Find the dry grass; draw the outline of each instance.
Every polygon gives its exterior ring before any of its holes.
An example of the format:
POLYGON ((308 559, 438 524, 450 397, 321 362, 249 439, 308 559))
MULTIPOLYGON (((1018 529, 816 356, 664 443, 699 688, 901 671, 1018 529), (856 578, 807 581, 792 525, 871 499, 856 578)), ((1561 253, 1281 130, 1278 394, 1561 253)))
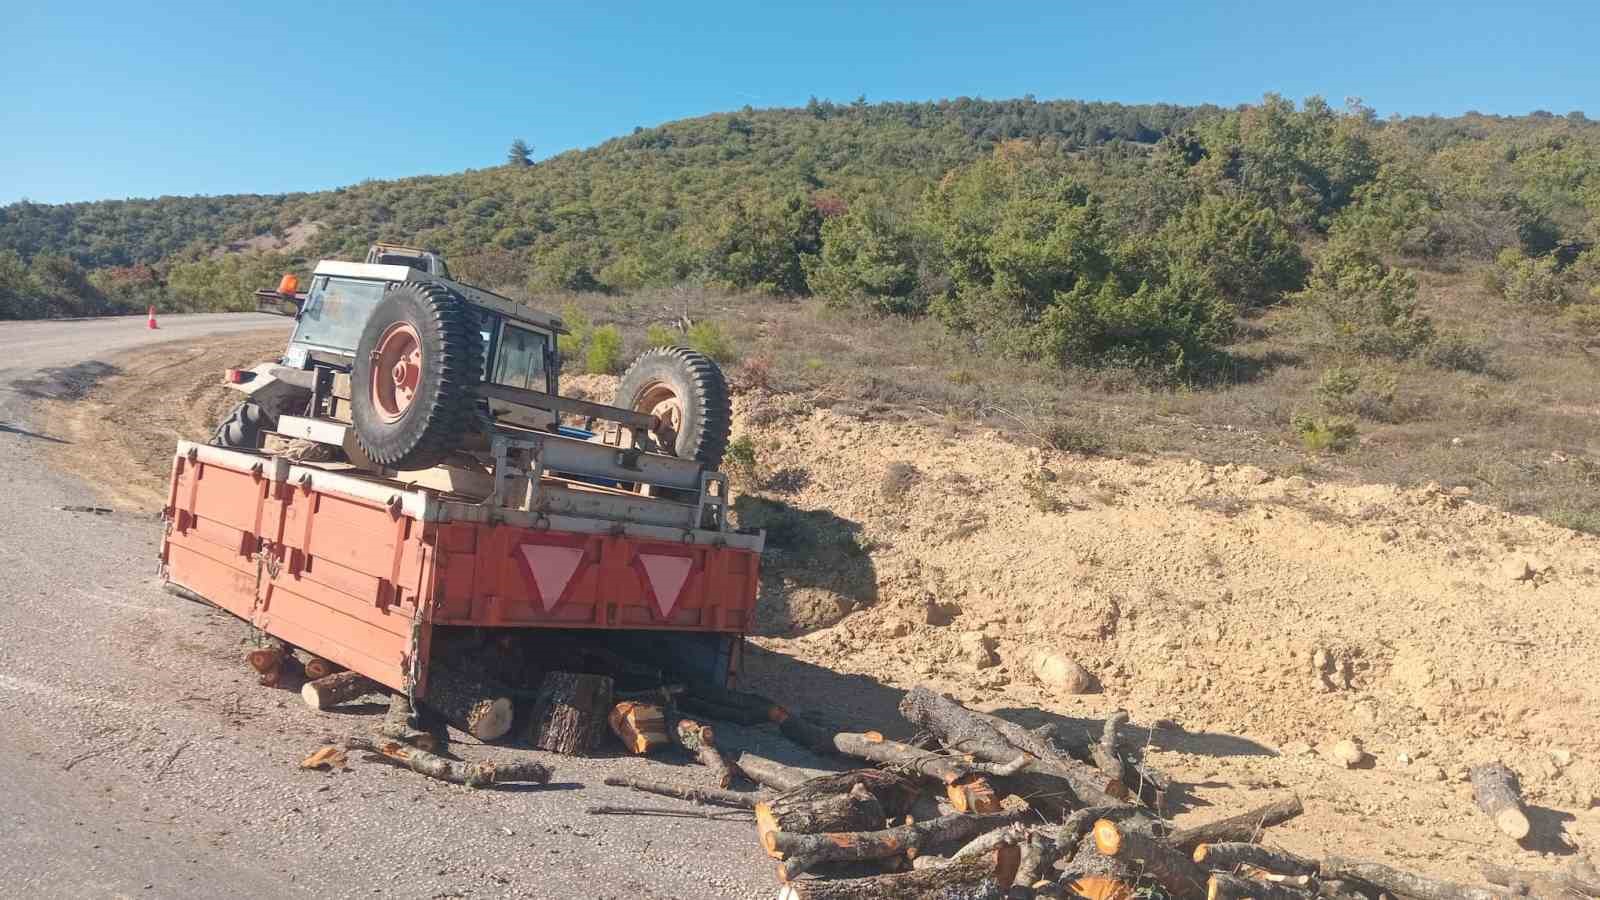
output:
POLYGON ((1249 321, 1229 351, 1236 363, 1227 377, 1202 387, 1154 387, 1128 371, 1070 372, 987 355, 934 322, 857 315, 829 309, 818 302, 726 295, 689 286, 622 296, 539 297, 534 301, 554 310, 575 301, 596 321, 621 326, 629 355, 641 348, 648 324, 717 321, 747 364, 734 367, 734 378, 866 419, 915 420, 940 426, 954 438, 974 426, 998 430, 1020 441, 1080 453, 1182 455, 1216 463, 1251 463, 1281 473, 1325 479, 1471 487, 1476 498, 1584 530, 1600 533, 1600 405, 1595 388, 1600 362, 1596 339, 1559 316, 1534 313, 1484 292, 1479 266, 1454 272, 1418 271, 1421 298, 1439 329, 1489 353, 1483 372, 1440 370, 1418 360, 1396 363, 1343 358, 1308 344, 1298 332, 1292 310, 1277 309, 1249 321), (1358 439, 1342 453, 1307 451, 1293 423, 1297 413, 1326 417, 1317 388, 1329 367, 1358 369, 1367 385, 1392 385, 1392 391, 1363 388, 1352 400, 1358 439))

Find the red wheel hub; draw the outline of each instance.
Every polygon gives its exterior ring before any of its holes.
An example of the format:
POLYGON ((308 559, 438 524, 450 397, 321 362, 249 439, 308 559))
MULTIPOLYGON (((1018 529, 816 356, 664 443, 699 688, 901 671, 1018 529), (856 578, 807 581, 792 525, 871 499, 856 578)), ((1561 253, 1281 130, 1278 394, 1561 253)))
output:
POLYGON ((413 402, 423 371, 420 336, 411 323, 399 322, 389 326, 381 335, 370 357, 372 377, 370 387, 370 397, 374 409, 385 422, 393 422, 402 418, 413 402))

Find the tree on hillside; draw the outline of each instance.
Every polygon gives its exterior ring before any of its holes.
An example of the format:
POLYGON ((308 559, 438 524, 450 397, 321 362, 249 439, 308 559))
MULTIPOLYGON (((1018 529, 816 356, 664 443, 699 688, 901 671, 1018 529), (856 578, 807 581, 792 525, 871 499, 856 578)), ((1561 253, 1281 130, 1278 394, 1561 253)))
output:
POLYGON ((513 167, 527 167, 532 165, 531 155, 532 147, 520 137, 513 140, 507 152, 507 165, 513 167))

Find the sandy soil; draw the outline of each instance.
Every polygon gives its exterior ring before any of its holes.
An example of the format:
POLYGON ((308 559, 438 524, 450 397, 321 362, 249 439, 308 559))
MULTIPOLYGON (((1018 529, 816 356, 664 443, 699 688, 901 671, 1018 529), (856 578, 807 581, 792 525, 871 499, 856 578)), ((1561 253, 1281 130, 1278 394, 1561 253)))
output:
MULTIPOLYGON (((1154 762, 1187 785, 1180 821, 1231 813, 1285 789, 1301 793, 1308 813, 1272 835, 1292 851, 1380 858, 1421 871, 1472 878, 1482 860, 1545 869, 1600 842, 1600 685, 1591 672, 1600 652, 1600 540, 1480 505, 1462 491, 1317 484, 1248 467, 1218 467, 1165 458, 1085 458, 1017 446, 992 433, 845 416, 794 397, 752 392, 736 399, 736 435, 751 439, 754 464, 737 469, 740 519, 770 529, 758 643, 748 670, 753 684, 793 704, 888 729, 899 690, 921 681, 1023 721, 1086 722, 1117 708, 1130 710, 1154 762), (1534 807, 1535 834, 1518 847, 1474 809, 1464 770, 1492 758, 1518 770, 1534 807), (1041 650, 1061 651, 1082 663, 1104 686, 1099 693, 1068 695, 1049 690, 1031 675, 1030 659, 1041 650), (1358 740, 1372 758, 1349 770, 1325 755, 1333 742, 1358 740), (816 679, 788 664, 775 681, 772 653, 810 664, 816 679)), ((215 382, 221 368, 270 357, 277 348, 250 338, 134 354, 75 398, 46 403, 45 416, 74 442, 66 462, 107 486, 114 501, 158 507, 173 439, 205 436, 231 399, 215 382)), ((611 379, 569 379, 574 392, 609 400, 611 379)))

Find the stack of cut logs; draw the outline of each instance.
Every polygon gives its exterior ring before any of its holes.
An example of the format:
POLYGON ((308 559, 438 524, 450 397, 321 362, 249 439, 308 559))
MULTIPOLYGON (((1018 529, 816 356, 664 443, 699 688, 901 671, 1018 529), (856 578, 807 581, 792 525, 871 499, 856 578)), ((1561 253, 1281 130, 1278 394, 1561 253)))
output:
MULTIPOLYGON (((1262 843, 1265 830, 1301 814, 1301 800, 1288 795, 1236 816, 1179 829, 1161 815, 1168 780, 1117 739, 1127 716, 1114 713, 1099 736, 1063 734, 1049 727, 1032 730, 966 707, 924 686, 905 695, 899 711, 920 732, 911 742, 892 741, 875 732, 840 731, 751 695, 691 689, 675 705, 697 707, 702 716, 750 724, 771 720, 791 740, 819 754, 872 763, 874 767, 831 773, 790 767, 712 739, 709 722, 681 720, 672 733, 673 704, 622 703, 612 711, 610 725, 629 748, 642 753, 673 740, 715 771, 718 787, 614 777, 605 782, 711 806, 750 810, 761 849, 778 862, 779 900, 957 900, 1077 897, 1129 900, 1134 897, 1282 899, 1392 897, 1437 900, 1574 896, 1600 897, 1600 878, 1584 867, 1546 875, 1485 867, 1486 887, 1449 882, 1374 863, 1339 858, 1311 859, 1262 843), (766 790, 757 793, 729 790, 730 775, 740 775, 766 790)), ((1472 772, 1479 805, 1513 838, 1527 833, 1515 776, 1502 766, 1484 766, 1472 772)), ((592 807, 594 813, 625 813, 628 808, 592 807)))
MULTIPOLYGON (((609 730, 630 754, 677 748, 710 770, 713 786, 612 776, 605 783, 723 809, 693 813, 708 818, 752 816, 760 849, 777 862, 778 900, 1020 900, 1049 897, 1297 900, 1395 897, 1419 900, 1486 900, 1511 897, 1600 897, 1600 876, 1584 864, 1549 874, 1484 866, 1484 887, 1436 879, 1375 863, 1338 858, 1311 859, 1262 843, 1265 830, 1301 814, 1301 800, 1288 795, 1238 815, 1180 829, 1162 815, 1170 781, 1118 738, 1127 714, 1112 713, 1099 735, 1026 728, 919 686, 905 694, 899 712, 918 731, 909 742, 893 741, 874 731, 845 731, 791 711, 758 695, 702 686, 664 686, 634 693, 616 692, 608 675, 546 672, 537 691, 519 692, 480 672, 434 664, 426 704, 457 728, 483 741, 499 741, 512 730, 514 699, 532 700, 524 743, 538 749, 583 756, 599 750, 609 730), (787 739, 825 757, 871 764, 838 773, 785 765, 726 739, 718 724, 773 725, 787 739), (760 791, 732 790, 742 778, 760 791)), ((443 755, 439 736, 419 728, 407 697, 397 693, 371 737, 351 737, 343 746, 431 777, 476 788, 506 781, 548 782, 551 770, 536 762, 469 763, 443 755)), ((1501 764, 1478 766, 1469 773, 1479 807, 1512 839, 1525 839, 1530 829, 1516 775, 1501 764)), ((308 705, 321 710, 383 689, 362 676, 314 658, 306 663, 302 695, 308 705)), ((246 655, 266 683, 275 684, 293 649, 267 640, 246 655)), ((594 806, 593 814, 651 812, 630 807, 594 806)), ((307 760, 323 760, 337 749, 329 746, 307 760)))

